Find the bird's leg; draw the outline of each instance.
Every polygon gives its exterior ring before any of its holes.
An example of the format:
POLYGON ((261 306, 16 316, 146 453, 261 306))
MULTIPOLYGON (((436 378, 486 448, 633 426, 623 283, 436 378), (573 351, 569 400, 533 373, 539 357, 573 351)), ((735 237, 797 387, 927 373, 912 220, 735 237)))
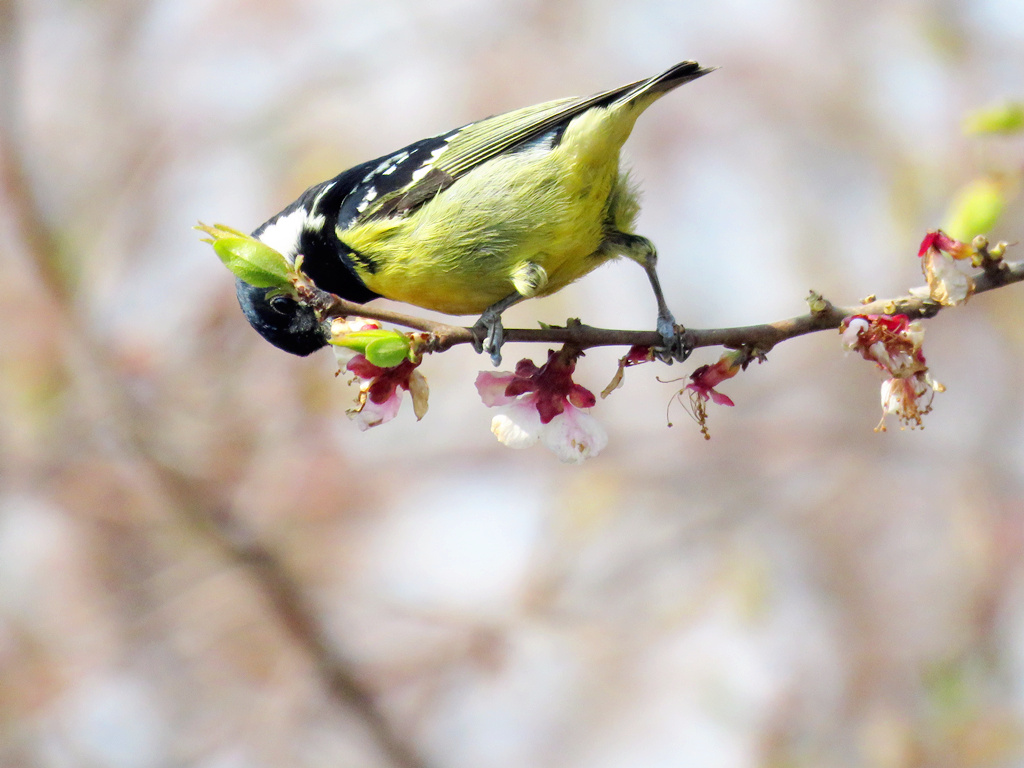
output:
POLYGON ((656 270, 657 252, 652 242, 646 238, 637 235, 624 233, 616 233, 608 238, 614 245, 620 248, 625 255, 642 266, 647 275, 656 299, 658 309, 657 330, 664 344, 653 349, 656 356, 662 361, 670 364, 675 361, 683 361, 692 353, 692 348, 687 348, 683 341, 683 328, 677 325, 674 317, 667 305, 656 270))
POLYGON ((493 365, 497 367, 501 362, 501 355, 500 351, 504 341, 504 331, 501 321, 501 315, 503 311, 523 300, 537 295, 548 282, 547 272, 542 266, 532 261, 523 261, 511 272, 510 279, 515 291, 486 309, 475 325, 474 347, 476 351, 489 353, 493 365))
POLYGON ((484 352, 488 353, 494 366, 499 366, 501 362, 501 348, 504 342, 504 331, 500 316, 506 309, 528 297, 516 292, 495 303, 486 309, 473 327, 474 334, 473 347, 479 353, 484 352))

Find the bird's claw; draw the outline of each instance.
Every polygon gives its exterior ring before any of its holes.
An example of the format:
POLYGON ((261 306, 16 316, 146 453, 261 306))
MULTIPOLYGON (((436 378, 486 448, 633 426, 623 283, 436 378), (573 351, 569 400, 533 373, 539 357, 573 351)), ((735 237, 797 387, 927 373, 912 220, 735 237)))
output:
POLYGON ((693 351, 693 345, 685 338, 685 330, 682 326, 678 326, 671 314, 658 318, 657 330, 662 339, 662 345, 653 348, 653 353, 658 360, 667 364, 685 361, 693 351))
POLYGON ((473 348, 478 353, 487 353, 490 357, 493 366, 498 367, 502 360, 501 351, 504 341, 504 329, 499 315, 489 315, 485 313, 473 327, 473 348))

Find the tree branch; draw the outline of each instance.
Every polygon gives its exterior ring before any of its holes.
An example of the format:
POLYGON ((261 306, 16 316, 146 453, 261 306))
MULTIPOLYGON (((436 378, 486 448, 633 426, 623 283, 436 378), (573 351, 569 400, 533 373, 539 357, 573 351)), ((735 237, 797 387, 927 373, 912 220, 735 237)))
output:
MULTIPOLYGON (((836 306, 812 293, 810 298, 815 307, 806 314, 765 324, 715 329, 684 329, 683 342, 690 349, 712 346, 745 348, 764 354, 781 341, 818 331, 838 329, 844 318, 856 314, 903 314, 914 320, 933 317, 945 307, 929 298, 909 293, 895 298, 875 300, 851 306, 836 306)), ((313 288, 311 299, 325 317, 360 316, 430 333, 429 351, 443 351, 459 344, 471 343, 475 337, 473 328, 452 325, 394 311, 351 302, 313 288)), ((619 330, 594 327, 570 321, 566 327, 549 327, 534 329, 505 329, 505 342, 570 343, 582 349, 601 346, 656 346, 662 343, 658 332, 619 330)), ((1024 261, 1016 262, 997 262, 996 266, 987 268, 975 277, 975 295, 1024 280, 1024 261)))

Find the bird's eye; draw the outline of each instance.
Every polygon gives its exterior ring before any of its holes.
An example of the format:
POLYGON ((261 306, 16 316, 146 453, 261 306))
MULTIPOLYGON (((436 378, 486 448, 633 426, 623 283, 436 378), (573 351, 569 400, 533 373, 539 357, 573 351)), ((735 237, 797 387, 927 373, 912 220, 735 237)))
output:
POLYGON ((277 295, 269 300, 269 305, 271 309, 280 314, 285 315, 290 314, 293 310, 296 304, 294 300, 289 297, 281 295, 277 295))

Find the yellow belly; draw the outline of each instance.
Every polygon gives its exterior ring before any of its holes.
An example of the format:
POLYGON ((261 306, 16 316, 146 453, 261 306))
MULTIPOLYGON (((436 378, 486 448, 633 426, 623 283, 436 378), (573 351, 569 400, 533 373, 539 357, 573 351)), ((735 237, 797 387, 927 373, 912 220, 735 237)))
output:
POLYGON ((534 296, 551 295, 600 265, 609 258, 597 252, 597 245, 552 253, 527 252, 530 256, 526 259, 510 256, 495 259, 492 270, 487 269, 487 260, 477 259, 475 265, 484 269, 466 269, 457 265, 428 269, 407 270, 399 276, 383 274, 381 279, 372 277, 366 281, 369 288, 385 297, 428 309, 454 315, 480 314, 489 307, 517 291, 508 274, 525 261, 529 261, 543 268, 549 279, 534 296))

